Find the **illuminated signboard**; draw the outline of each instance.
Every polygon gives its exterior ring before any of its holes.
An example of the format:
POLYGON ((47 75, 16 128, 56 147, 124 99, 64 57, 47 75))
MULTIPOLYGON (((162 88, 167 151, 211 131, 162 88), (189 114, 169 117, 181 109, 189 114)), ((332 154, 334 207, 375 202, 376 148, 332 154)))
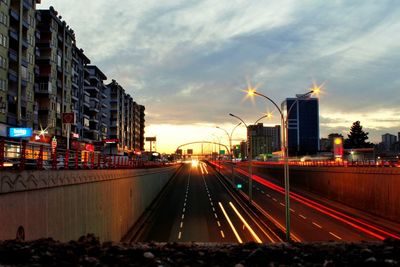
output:
POLYGON ((112 144, 119 143, 119 139, 106 139, 102 141, 107 144, 112 144))
POLYGON ((334 137, 333 143, 334 157, 337 158, 342 158, 343 156, 343 138, 341 137, 336 137, 335 139, 334 137))
POLYGON ((24 137, 31 137, 32 135, 32 129, 30 128, 9 128, 9 137, 15 138, 24 137))

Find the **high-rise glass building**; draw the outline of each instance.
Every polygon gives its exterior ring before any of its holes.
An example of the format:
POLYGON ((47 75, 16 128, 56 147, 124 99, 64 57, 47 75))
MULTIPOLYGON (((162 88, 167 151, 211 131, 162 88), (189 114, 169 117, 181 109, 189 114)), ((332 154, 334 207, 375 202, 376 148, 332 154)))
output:
POLYGON ((288 114, 288 138, 289 156, 296 156, 316 154, 319 150, 319 103, 318 98, 306 97, 308 98, 288 98, 283 102, 281 106, 285 116, 288 114))

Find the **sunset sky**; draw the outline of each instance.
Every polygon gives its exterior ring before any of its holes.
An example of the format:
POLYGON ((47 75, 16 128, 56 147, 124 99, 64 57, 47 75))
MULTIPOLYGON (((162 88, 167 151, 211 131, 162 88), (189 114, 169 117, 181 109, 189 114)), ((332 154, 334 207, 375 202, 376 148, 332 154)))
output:
MULTIPOLYGON (((397 1, 308 1, 282 0, 276 1, 220 0, 216 1, 182 0, 159 1, 113 0, 43 0, 38 9, 53 6, 76 33, 78 47, 83 48, 87 56, 111 79, 116 79, 135 100, 146 107, 146 136, 157 136, 157 149, 162 152, 171 152, 182 143, 200 140, 216 140, 218 136, 224 137, 220 140, 227 143, 226 133, 215 128, 216 124, 230 131, 237 122, 227 113, 234 113, 250 124, 267 111, 273 112, 275 118, 263 122, 273 125, 279 123, 277 111, 262 99, 253 101, 245 100, 243 91, 248 82, 259 86, 260 91, 281 103, 284 98, 306 92, 313 82, 326 84, 320 99, 320 132, 321 138, 332 132, 347 133, 352 123, 358 119, 370 135, 371 141, 378 142, 382 133, 397 134, 400 130, 400 6, 397 1)), ((245 127, 239 127, 234 138, 239 140, 245 137, 245 127)))

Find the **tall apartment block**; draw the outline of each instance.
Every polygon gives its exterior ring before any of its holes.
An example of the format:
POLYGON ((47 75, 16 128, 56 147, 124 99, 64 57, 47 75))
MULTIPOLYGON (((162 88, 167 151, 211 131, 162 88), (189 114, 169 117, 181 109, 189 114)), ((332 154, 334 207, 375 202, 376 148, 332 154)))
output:
POLYGON ((144 135, 145 133, 145 107, 143 105, 139 105, 140 115, 140 150, 142 151, 146 150, 144 149, 145 139, 144 135))
MULTIPOLYGON (((89 73, 86 67, 90 62, 89 58, 85 55, 83 50, 78 48, 75 43, 73 44, 72 55, 72 77, 71 100, 72 112, 74 112, 76 117, 76 123, 71 125, 71 130, 72 136, 75 136, 75 138, 81 140, 83 133, 83 128, 85 123, 83 113, 84 115, 84 86, 90 84, 89 79, 89 73)), ((86 127, 89 127, 89 123, 90 122, 86 121, 86 127)))
POLYGON ((34 83, 35 61, 35 36, 37 36, 35 14, 36 4, 41 1, 25 0, 1 0, 0 3, 0 135, 7 136, 7 127, 33 127, 34 115, 34 83))
POLYGON ((287 98, 282 104, 282 110, 286 115, 293 104, 293 107, 290 112, 288 122, 288 141, 289 155, 293 156, 308 155, 316 154, 319 150, 319 103, 318 98, 307 97, 309 98, 287 98))
POLYGON ((75 38, 73 30, 65 23, 54 9, 51 6, 49 10, 37 10, 37 14, 38 22, 37 27, 40 33, 40 38, 37 44, 40 54, 36 59, 40 71, 36 78, 36 85, 35 101, 37 102, 39 115, 38 119, 40 126, 48 128, 49 134, 59 136, 66 136, 66 129, 61 120, 61 114, 65 112, 71 112, 72 61, 72 55, 73 45, 75 38))
POLYGON ((262 155, 268 154, 272 154, 272 152, 279 151, 281 148, 280 135, 281 137, 281 127, 278 125, 271 127, 267 127, 263 126, 263 123, 259 123, 255 125, 249 125, 247 134, 251 136, 251 144, 252 144, 251 148, 252 158, 262 155))
POLYGON ((132 153, 142 151, 144 150, 144 133, 145 121, 144 106, 137 104, 129 94, 126 94, 122 86, 118 84, 114 79, 108 86, 107 84, 109 95, 110 116, 109 119, 109 131, 108 135, 110 139, 117 139, 119 140, 118 144, 111 145, 110 151, 115 151, 118 153, 132 153))
POLYGON ((84 86, 83 104, 83 132, 82 136, 84 141, 99 141, 103 140, 107 138, 108 122, 108 108, 106 87, 103 82, 107 79, 106 75, 96 66, 90 65, 86 66, 87 80, 90 82, 84 86))

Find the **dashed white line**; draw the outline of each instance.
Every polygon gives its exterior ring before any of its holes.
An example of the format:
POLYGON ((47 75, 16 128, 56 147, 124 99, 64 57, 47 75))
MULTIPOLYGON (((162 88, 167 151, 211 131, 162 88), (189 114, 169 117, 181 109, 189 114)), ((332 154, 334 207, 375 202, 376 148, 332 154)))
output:
POLYGON ((267 195, 266 193, 267 197, 271 198, 271 197, 268 193, 267 195))
POLYGON ((215 218, 218 219, 218 217, 216 213, 214 213, 215 218))
POLYGON ((312 222, 312 224, 321 229, 322 227, 322 226, 314 222, 312 222))
POLYGON ((183 208, 182 212, 185 213, 185 208, 183 208))
POLYGON ((290 210, 291 212, 295 212, 295 209, 294 211, 291 207, 290 210))
POLYGON ((219 221, 217 221, 218 227, 221 227, 221 225, 219 221))
POLYGON ((224 232, 222 230, 220 231, 222 238, 225 238, 224 232))
POLYGON ((266 194, 265 193, 262 189, 261 192, 262 194, 266 194))
POLYGON ((180 228, 183 228, 183 222, 180 223, 180 228))
POLYGON ((280 205, 284 207, 286 205, 284 203, 280 202, 280 205))
POLYGON ((181 219, 184 219, 184 214, 182 214, 181 219))
POLYGON ((340 240, 341 240, 343 239, 339 236, 331 232, 328 233, 330 234, 336 238, 340 240))
POLYGON ((178 239, 181 239, 181 231, 179 231, 178 235, 178 239))
POLYGON ((272 199, 276 202, 277 202, 277 199, 275 198, 272 199))
POLYGON ((308 219, 306 217, 301 214, 299 216, 304 219, 308 219))

